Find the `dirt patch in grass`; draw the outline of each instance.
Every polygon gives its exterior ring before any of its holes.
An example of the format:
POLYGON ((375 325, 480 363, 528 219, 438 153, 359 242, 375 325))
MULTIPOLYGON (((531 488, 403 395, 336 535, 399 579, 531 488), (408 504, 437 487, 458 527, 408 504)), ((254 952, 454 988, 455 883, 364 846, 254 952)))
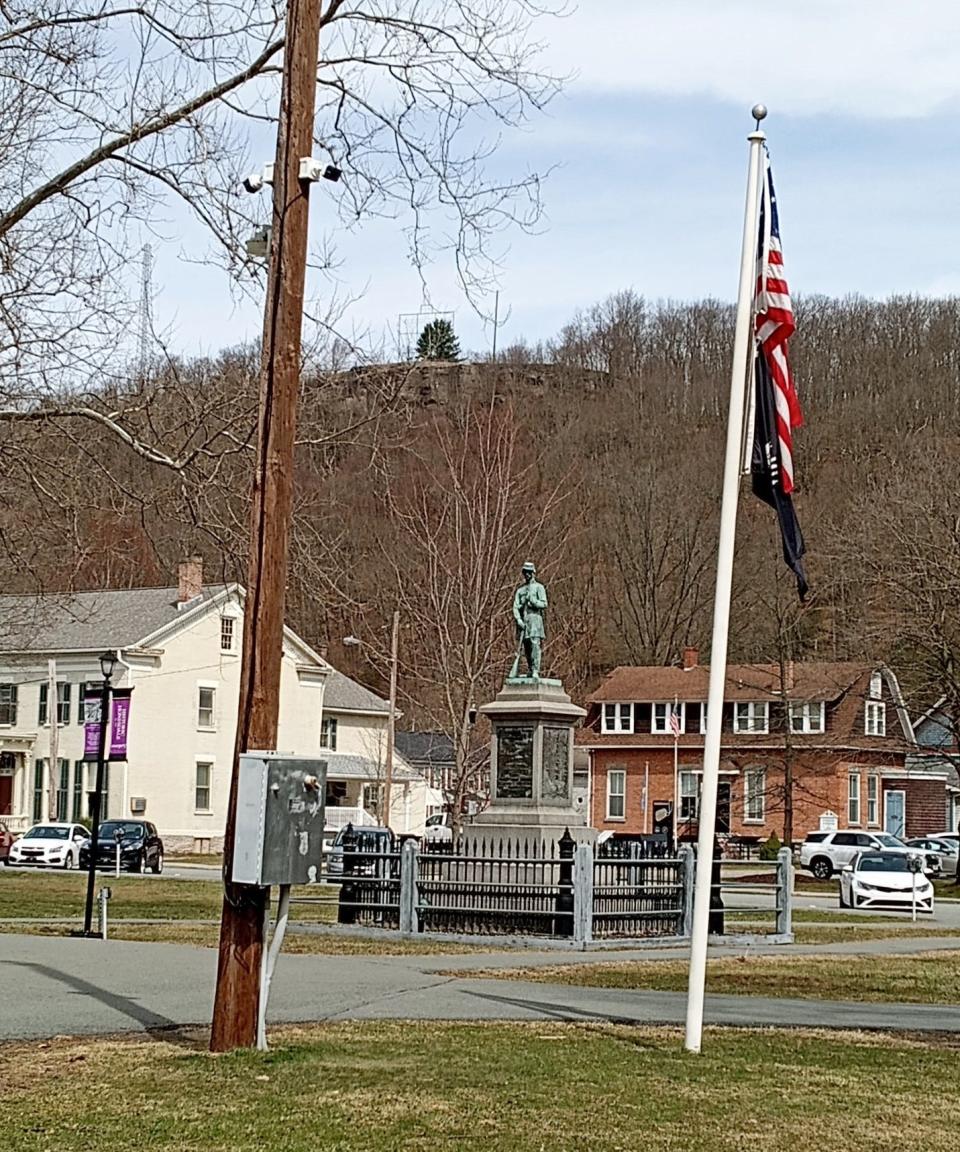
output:
POLYGON ((365 1022, 284 1029, 271 1035, 273 1051, 210 1057, 201 1048, 203 1037, 156 1040, 59 1041, 0 1049, 0 1069, 5 1089, 0 1105, 0 1124, 9 1147, 25 1152, 67 1147, 73 1152, 252 1152, 267 1148, 292 1152, 386 1152, 445 1149, 461 1152, 736 1152, 768 1143, 816 1147, 819 1152, 848 1152, 852 1146, 894 1152, 910 1146, 929 1152, 954 1152, 958 1117, 956 1094, 950 1089, 957 1053, 951 1042, 870 1035, 779 1031, 707 1030, 701 1056, 684 1054, 677 1031, 600 1025, 365 1022))
MULTIPOLYGON (((960 976, 960 951, 918 953, 910 956, 750 956, 710 959, 707 965, 707 991, 714 994, 873 1002, 955 1004, 960 976)), ((636 961, 455 972, 445 974, 472 979, 484 978, 591 987, 683 992, 687 989, 688 969, 686 961, 636 961)))

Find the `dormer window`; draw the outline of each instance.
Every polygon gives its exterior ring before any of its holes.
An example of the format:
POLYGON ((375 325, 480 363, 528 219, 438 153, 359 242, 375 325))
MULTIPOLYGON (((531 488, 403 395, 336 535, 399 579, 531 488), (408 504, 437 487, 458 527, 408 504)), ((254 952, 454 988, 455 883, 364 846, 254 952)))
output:
POLYGON ((868 700, 865 706, 865 734, 869 736, 885 736, 886 730, 885 703, 872 700, 868 700))
POLYGON ((234 652, 234 630, 235 622, 233 617, 225 615, 221 617, 220 624, 220 647, 222 652, 234 652))
POLYGON ((633 732, 633 706, 629 703, 604 703, 602 707, 602 732, 606 734, 628 734, 633 732))
POLYGON ((757 733, 766 734, 769 729, 769 706, 767 702, 737 702, 734 707, 734 733, 757 733))
POLYGON ((880 700, 882 697, 882 674, 879 672, 873 672, 870 679, 869 694, 870 698, 874 700, 880 700))
POLYGON ((823 733, 825 729, 825 707, 823 702, 814 702, 812 703, 791 703, 789 707, 791 731, 795 733, 823 733))
POLYGON ((655 734, 666 734, 671 733, 682 734, 685 730, 685 707, 683 703, 673 703, 665 702, 652 704, 652 716, 651 731, 655 734), (671 722, 671 718, 676 715, 676 730, 671 722))

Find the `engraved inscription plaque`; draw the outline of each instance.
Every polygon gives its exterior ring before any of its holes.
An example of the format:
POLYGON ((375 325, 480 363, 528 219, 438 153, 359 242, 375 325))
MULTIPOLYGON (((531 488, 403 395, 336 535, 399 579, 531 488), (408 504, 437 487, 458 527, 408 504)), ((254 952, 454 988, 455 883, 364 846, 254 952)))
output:
POLYGON ((518 799, 530 799, 533 794, 533 756, 534 728, 526 726, 500 727, 497 731, 497 798, 518 799))
POLYGON ((543 767, 541 796, 544 801, 569 801, 569 727, 543 727, 543 767))

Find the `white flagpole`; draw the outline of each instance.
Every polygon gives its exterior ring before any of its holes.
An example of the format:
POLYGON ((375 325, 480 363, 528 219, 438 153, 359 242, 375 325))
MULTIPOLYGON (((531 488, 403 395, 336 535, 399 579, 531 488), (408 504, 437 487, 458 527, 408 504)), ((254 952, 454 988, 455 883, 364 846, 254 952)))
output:
POLYGON ((767 114, 764 105, 756 105, 752 111, 758 126, 748 137, 750 148, 728 418, 715 593, 707 720, 699 817, 697 860, 686 1021, 685 1049, 698 1053, 701 1048, 708 935, 724 689, 727 657, 731 593, 748 363, 753 346, 754 291, 758 220, 759 176, 764 135, 758 124, 767 114))

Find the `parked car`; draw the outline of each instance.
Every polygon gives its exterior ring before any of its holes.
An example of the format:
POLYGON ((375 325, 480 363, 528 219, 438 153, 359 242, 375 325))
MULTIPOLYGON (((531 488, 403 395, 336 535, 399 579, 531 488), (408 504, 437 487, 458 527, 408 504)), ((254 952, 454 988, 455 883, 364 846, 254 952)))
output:
POLYGON ((424 840, 431 844, 452 842, 453 834, 449 813, 438 813, 428 817, 425 823, 424 840))
POLYGON ((886 850, 881 852, 861 852, 854 857, 853 861, 842 869, 840 877, 840 906, 844 908, 871 908, 890 907, 908 909, 912 908, 915 894, 917 911, 932 913, 934 909, 934 893, 932 884, 928 877, 910 868, 910 853, 886 850))
MULTIPOLYGON (((120 847, 120 869, 141 873, 150 870, 157 875, 163 872, 164 846, 155 826, 149 822, 141 820, 107 820, 99 825, 96 856, 96 867, 101 868, 115 868, 118 843, 120 847)), ((89 867, 90 840, 80 851, 80 867, 89 867)))
POLYGON ((35 825, 13 844, 10 850, 8 862, 13 865, 49 866, 70 869, 77 867, 83 846, 89 842, 89 833, 82 825, 71 823, 49 822, 35 825))
MULTIPOLYGON (((818 879, 828 879, 836 872, 852 861, 857 854, 865 850, 891 852, 898 852, 908 856, 911 852, 902 841, 886 832, 867 833, 849 830, 840 830, 831 832, 813 832, 807 835, 800 849, 800 867, 808 870, 818 879)), ((940 857, 935 853, 924 853, 923 870, 935 874, 941 871, 940 857)))
POLYGON ((0 821, 0 863, 6 864, 8 861, 10 850, 16 839, 15 835, 11 832, 5 822, 0 821))
POLYGON ((912 839, 905 841, 906 846, 915 850, 921 850, 936 854, 941 862, 941 868, 944 873, 956 874, 960 857, 960 845, 957 840, 942 836, 933 836, 912 839))
POLYGON ((360 853, 369 854, 367 859, 358 860, 355 870, 356 875, 376 875, 379 867, 383 865, 382 856, 375 855, 394 851, 396 846, 394 835, 390 828, 385 826, 367 826, 355 828, 348 826, 339 830, 327 859, 327 875, 332 882, 338 882, 344 871, 344 857, 343 841, 349 829, 356 836, 356 850, 360 853))

